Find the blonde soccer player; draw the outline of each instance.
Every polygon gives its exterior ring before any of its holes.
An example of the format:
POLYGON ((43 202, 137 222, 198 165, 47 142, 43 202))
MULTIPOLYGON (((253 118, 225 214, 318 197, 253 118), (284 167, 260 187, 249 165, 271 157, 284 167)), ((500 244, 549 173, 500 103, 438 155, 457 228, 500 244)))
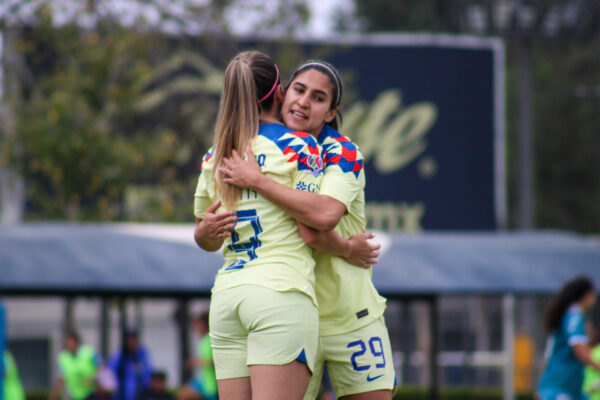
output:
POLYGON ((195 195, 196 241, 205 250, 216 251, 224 244, 224 264, 217 274, 212 292, 210 311, 210 332, 220 399, 301 399, 304 395, 316 362, 318 335, 318 314, 314 284, 314 261, 310 249, 301 237, 295 220, 255 190, 237 188, 225 181, 221 168, 226 157, 250 147, 264 175, 285 187, 302 187, 305 191, 317 190, 322 176, 323 165, 320 147, 311 135, 283 127, 278 119, 282 95, 277 67, 267 55, 256 51, 242 52, 233 58, 226 69, 223 90, 215 130, 214 145, 205 156, 195 195))

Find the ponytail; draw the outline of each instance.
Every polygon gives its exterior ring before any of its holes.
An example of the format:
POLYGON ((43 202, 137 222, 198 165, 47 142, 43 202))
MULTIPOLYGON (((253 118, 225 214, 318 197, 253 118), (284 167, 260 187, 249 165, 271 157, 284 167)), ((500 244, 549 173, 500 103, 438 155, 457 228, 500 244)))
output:
POLYGON ((259 108, 268 109, 272 103, 272 90, 278 82, 278 69, 268 55, 255 51, 247 51, 239 54, 230 62, 225 72, 224 83, 215 129, 213 149, 214 149, 214 169, 213 178, 217 192, 222 198, 225 207, 229 210, 234 210, 240 195, 240 189, 230 184, 223 182, 223 175, 218 169, 223 159, 231 156, 234 149, 240 154, 245 154, 246 149, 258 132, 259 126, 259 108), (258 104, 259 95, 262 103, 258 104))
POLYGON ((256 89, 251 69, 247 62, 238 56, 228 66, 225 73, 225 81, 215 128, 214 149, 214 161, 215 169, 213 175, 218 193, 222 196, 223 202, 228 210, 234 210, 239 195, 240 189, 230 184, 223 182, 223 174, 217 170, 223 159, 232 156, 232 150, 236 150, 239 154, 244 154, 252 139, 257 134, 259 126, 259 116, 256 101, 256 89))

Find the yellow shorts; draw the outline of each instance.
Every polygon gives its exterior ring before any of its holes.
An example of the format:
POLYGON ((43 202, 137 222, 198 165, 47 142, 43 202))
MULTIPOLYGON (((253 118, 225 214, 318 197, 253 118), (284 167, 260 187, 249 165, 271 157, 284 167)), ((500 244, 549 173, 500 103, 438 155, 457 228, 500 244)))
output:
POLYGON ((217 379, 228 379, 250 376, 249 365, 284 365, 296 360, 305 361, 310 371, 314 371, 318 340, 318 311, 310 297, 300 292, 292 291, 280 292, 265 287, 253 285, 242 285, 214 293, 211 300, 209 327, 217 379))
POLYGON ((368 325, 354 331, 338 335, 320 337, 316 367, 304 399, 315 399, 318 394, 325 364, 335 393, 337 398, 353 394, 369 392, 377 390, 393 390, 395 385, 395 374, 389 337, 383 316, 368 325))

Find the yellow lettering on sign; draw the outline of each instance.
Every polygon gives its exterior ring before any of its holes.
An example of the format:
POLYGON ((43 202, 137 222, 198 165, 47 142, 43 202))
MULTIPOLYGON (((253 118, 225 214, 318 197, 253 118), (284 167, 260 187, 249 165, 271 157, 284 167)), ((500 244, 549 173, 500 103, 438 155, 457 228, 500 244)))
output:
POLYGON ((373 158, 375 167, 379 173, 386 174, 394 173, 407 165, 424 152, 427 147, 426 135, 437 119, 437 108, 432 102, 421 102, 402 108, 401 92, 395 88, 380 93, 371 105, 361 101, 354 103, 346 114, 344 129, 344 133, 353 139, 359 146, 366 161, 373 158))
POLYGON ((424 230, 421 222, 426 210, 425 204, 420 202, 414 204, 402 203, 394 203, 390 202, 384 203, 378 203, 368 202, 365 207, 365 213, 370 229, 386 231, 402 231, 414 233, 424 230))

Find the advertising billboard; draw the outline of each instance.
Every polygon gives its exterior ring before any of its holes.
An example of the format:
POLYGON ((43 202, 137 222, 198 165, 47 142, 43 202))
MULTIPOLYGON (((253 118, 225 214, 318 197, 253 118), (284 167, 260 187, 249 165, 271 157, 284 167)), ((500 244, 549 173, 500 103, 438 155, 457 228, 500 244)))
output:
POLYGON ((359 145, 365 158, 367 213, 371 228, 389 230, 493 230, 503 227, 505 219, 504 158, 504 83, 503 46, 501 40, 450 36, 414 35, 390 35, 340 39, 329 60, 350 80, 356 99, 344 108, 344 123, 341 130, 359 145))

